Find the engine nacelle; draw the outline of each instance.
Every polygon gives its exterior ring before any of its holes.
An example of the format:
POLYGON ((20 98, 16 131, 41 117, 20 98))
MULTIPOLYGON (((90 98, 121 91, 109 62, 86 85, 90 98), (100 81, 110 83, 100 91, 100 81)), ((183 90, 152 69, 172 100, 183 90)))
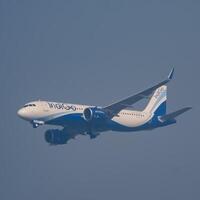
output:
POLYGON ((45 133, 45 138, 46 142, 53 145, 66 144, 68 140, 67 136, 64 132, 64 131, 56 129, 49 129, 51 130, 47 130, 45 133))
POLYGON ((94 107, 89 107, 91 108, 86 108, 83 112, 83 118, 87 121, 89 122, 95 120, 105 120, 107 117, 107 115, 105 111, 100 108, 94 107))

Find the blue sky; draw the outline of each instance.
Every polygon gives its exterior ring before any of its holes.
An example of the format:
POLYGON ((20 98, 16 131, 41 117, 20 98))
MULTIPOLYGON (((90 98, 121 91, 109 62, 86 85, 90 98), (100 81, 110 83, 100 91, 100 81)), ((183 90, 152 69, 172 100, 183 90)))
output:
MULTIPOLYGON (((96 200, 109 199, 182 199, 200 199, 199 148, 199 76, 200 28, 199 21, 200 15, 199 11, 200 5, 198 1, 66 1, 46 1, 11 1, 1 0, 0 5, 0 60, 1 118, 0 125, 1 129, 0 152, 1 165, 0 170, 0 199, 4 200, 13 199, 78 199, 96 200), (53 147, 44 142, 44 132, 48 127, 41 127, 35 130, 27 123, 17 117, 16 112, 24 103, 38 99, 89 104, 94 105, 107 105, 112 102, 142 90, 166 77, 173 65, 175 69, 175 76, 168 88, 168 112, 187 106, 192 106, 193 110, 179 117, 178 124, 149 132, 131 133, 122 133, 108 132, 101 135, 95 140, 91 140, 87 137, 81 136, 65 145, 53 147)), ((142 103, 135 107, 142 108, 142 103)))

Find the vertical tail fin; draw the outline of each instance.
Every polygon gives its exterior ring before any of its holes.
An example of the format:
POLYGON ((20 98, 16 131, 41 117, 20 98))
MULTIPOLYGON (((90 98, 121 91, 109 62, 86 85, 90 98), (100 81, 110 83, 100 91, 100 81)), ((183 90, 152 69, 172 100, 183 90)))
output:
POLYGON ((151 113, 157 116, 162 116, 166 114, 166 109, 167 93, 167 87, 168 86, 164 85, 160 87, 156 90, 155 91, 149 102, 144 111, 147 112, 151 113))

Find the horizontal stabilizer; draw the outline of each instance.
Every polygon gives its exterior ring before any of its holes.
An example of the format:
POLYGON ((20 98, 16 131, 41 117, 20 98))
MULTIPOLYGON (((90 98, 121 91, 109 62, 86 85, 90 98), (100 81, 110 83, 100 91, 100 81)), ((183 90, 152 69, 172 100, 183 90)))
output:
POLYGON ((182 109, 181 109, 172 113, 162 116, 160 118, 161 121, 166 121, 172 119, 174 119, 178 116, 191 109, 193 108, 191 107, 187 107, 182 109))

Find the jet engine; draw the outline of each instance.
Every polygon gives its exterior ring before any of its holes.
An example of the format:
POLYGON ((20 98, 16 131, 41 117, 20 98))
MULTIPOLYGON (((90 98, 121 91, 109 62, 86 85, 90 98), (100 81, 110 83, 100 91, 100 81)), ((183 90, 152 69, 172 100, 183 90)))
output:
POLYGON ((83 112, 83 118, 88 122, 90 122, 94 120, 101 120, 99 121, 107 119, 107 115, 105 111, 103 109, 96 107, 88 107, 90 108, 86 108, 83 112))
POLYGON ((71 139, 65 131, 57 129, 49 129, 51 130, 47 130, 45 133, 45 138, 46 142, 52 145, 55 145, 66 144, 69 139, 71 139))

